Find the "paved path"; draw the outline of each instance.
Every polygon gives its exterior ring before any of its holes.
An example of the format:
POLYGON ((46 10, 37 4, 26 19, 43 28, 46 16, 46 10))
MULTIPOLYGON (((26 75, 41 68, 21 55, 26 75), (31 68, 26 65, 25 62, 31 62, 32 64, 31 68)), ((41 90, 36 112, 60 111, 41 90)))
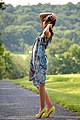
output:
MULTIPOLYGON (((12 83, 8 81, 2 80, 4 81, 0 81, 0 120, 35 120, 35 118, 33 116, 38 112, 39 108, 39 95, 32 92, 27 89, 22 88, 18 85, 12 83)), ((58 105, 53 105, 56 107, 56 111, 54 117, 55 118, 51 117, 46 119, 44 118, 39 119, 41 120, 80 120, 80 117, 75 115, 76 114, 72 113, 58 105)))

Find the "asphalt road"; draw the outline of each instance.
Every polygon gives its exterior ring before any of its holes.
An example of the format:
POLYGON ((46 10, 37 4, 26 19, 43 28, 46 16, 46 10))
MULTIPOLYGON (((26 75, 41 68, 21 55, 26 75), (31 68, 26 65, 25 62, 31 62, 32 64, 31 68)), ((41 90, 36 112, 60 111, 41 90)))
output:
MULTIPOLYGON (((39 108, 39 95, 27 89, 25 89, 21 87, 18 85, 17 85, 5 80, 1 80, 0 83, 0 120, 35 120, 34 115, 38 112, 39 108)), ((56 107, 56 111, 54 117, 50 116, 51 117, 44 119, 46 118, 42 118, 38 120, 80 120, 80 117, 75 115, 75 113, 72 113, 68 110, 67 110, 56 104, 53 105, 56 107)))

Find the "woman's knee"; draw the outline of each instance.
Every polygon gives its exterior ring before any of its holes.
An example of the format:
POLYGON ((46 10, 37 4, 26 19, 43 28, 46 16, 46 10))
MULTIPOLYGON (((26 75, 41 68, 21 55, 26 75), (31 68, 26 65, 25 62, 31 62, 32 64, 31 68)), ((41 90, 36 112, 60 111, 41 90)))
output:
POLYGON ((39 90, 40 90, 40 87, 39 86, 35 87, 39 90))
POLYGON ((44 85, 40 86, 35 87, 39 90, 40 90, 45 87, 44 86, 44 85))

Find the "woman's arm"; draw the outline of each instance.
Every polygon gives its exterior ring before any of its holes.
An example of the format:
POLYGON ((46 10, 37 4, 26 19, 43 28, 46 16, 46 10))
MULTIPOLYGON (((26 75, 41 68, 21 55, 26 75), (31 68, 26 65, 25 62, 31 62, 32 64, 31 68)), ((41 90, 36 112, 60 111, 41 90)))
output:
POLYGON ((43 29, 43 19, 47 16, 53 14, 51 13, 41 13, 39 14, 40 20, 42 27, 43 29))
POLYGON ((51 27, 52 29, 52 24, 48 24, 46 28, 43 30, 43 34, 44 34, 46 38, 46 43, 48 41, 51 36, 51 34, 49 30, 51 27))

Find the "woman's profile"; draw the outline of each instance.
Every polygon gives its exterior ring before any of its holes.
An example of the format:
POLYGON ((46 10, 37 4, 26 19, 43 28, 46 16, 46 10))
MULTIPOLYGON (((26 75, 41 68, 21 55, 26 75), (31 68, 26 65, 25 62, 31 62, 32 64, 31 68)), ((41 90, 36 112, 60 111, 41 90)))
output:
POLYGON ((48 62, 47 57, 45 53, 45 51, 47 48, 52 39, 53 33, 52 28, 54 27, 56 20, 56 15, 53 13, 42 13, 38 16, 40 17, 40 21, 42 26, 42 30, 43 30, 41 34, 37 37, 33 45, 32 52, 32 54, 30 64, 29 79, 31 81, 33 81, 34 87, 35 85, 38 90, 39 90, 40 100, 40 105, 39 114, 38 112, 35 116, 35 118, 39 118, 44 117, 46 118, 50 116, 49 115, 53 113, 54 116, 55 108, 52 103, 48 95, 48 93, 45 87, 46 75, 47 68, 48 62))

